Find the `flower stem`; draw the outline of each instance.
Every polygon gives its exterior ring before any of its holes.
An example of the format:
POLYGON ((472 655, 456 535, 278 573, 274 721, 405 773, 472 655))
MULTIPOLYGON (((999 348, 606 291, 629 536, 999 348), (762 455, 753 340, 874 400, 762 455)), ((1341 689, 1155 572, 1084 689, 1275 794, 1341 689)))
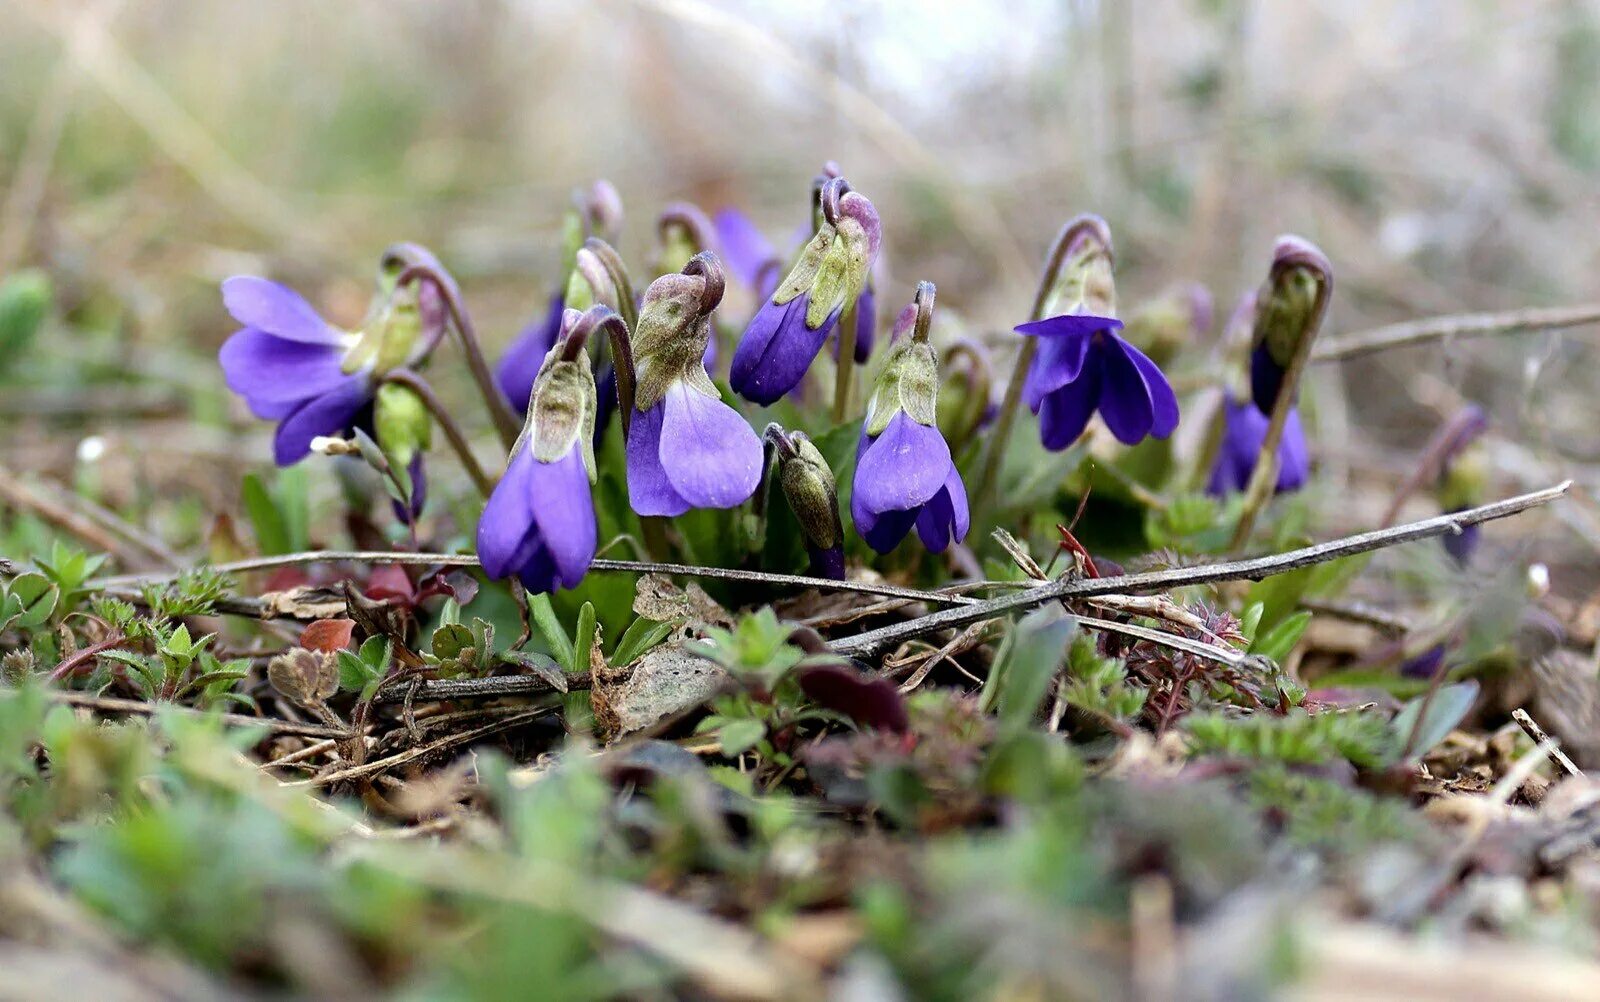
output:
POLYGON ((488 498, 496 482, 485 473, 471 450, 470 445, 461 429, 428 384, 413 372, 403 369, 391 371, 384 378, 384 382, 404 386, 418 396, 442 430, 466 471, 483 497, 488 498))
POLYGON ((461 299, 454 281, 448 280, 435 269, 425 264, 412 264, 397 279, 397 286, 419 279, 432 282, 445 302, 467 358, 469 368, 488 409, 504 447, 509 452, 521 430, 516 416, 496 385, 482 351, 475 327, 461 299))
POLYGON ((856 322, 858 305, 853 303, 844 312, 839 322, 837 375, 833 408, 833 420, 835 424, 843 424, 850 415, 855 362, 854 357, 857 340, 856 322))
MULTIPOLYGON (((988 454, 977 483, 975 499, 980 507, 986 505, 996 487, 1021 398, 1024 381, 1036 350, 1036 338, 1025 337, 1020 345, 1016 362, 997 416, 988 454)), ((1084 224, 1081 217, 1070 221, 1063 226, 1052 243, 1029 316, 1030 321, 1044 319, 1044 315, 1073 239, 1084 224)))

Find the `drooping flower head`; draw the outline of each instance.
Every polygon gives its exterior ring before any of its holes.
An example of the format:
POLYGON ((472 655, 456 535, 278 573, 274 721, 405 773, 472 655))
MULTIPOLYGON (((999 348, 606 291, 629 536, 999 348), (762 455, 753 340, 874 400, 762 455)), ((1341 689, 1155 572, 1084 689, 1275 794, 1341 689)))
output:
MULTIPOLYGON (((1207 493, 1219 497, 1246 489, 1265 439, 1270 418, 1259 410, 1252 401, 1236 399, 1231 392, 1226 392, 1223 402, 1223 432, 1207 487, 1207 493)), ((1297 407, 1289 411, 1278 449, 1278 471, 1274 491, 1279 494, 1300 489, 1309 478, 1310 466, 1309 450, 1297 407)))
POLYGON ((568 301, 575 281, 600 281, 602 290, 604 283, 596 262, 580 260, 585 242, 593 236, 614 244, 622 230, 623 208, 620 196, 610 181, 596 180, 588 189, 574 192, 572 209, 565 216, 563 230, 562 284, 551 294, 545 313, 522 329, 505 351, 496 369, 496 381, 513 407, 520 411, 526 409, 535 376, 559 333, 564 310, 568 307, 583 311, 595 302, 606 303, 616 309, 618 304, 598 292, 592 292, 587 300, 568 301))
POLYGON ((397 245, 385 252, 376 295, 359 331, 347 331, 326 322, 306 300, 288 287, 257 276, 232 276, 221 284, 224 306, 242 326, 223 345, 218 356, 229 388, 243 397, 255 416, 280 422, 274 441, 274 459, 279 466, 293 465, 309 453, 312 438, 344 435, 359 424, 370 429, 373 399, 382 378, 394 370, 419 364, 437 343, 444 328, 444 310, 436 289, 424 282, 397 283, 408 262, 428 264, 437 274, 446 274, 430 253, 414 245, 397 245))
POLYGON ((771 404, 797 385, 835 327, 842 312, 857 302, 863 291, 879 247, 881 232, 878 216, 871 203, 841 178, 830 178, 820 193, 821 218, 814 237, 802 250, 797 263, 752 319, 733 357, 730 382, 737 393, 757 403, 771 404))
POLYGON ((1109 226, 1097 216, 1083 215, 1068 223, 1058 238, 1055 253, 1060 255, 1059 280, 1040 310, 1048 318, 1021 324, 1014 330, 1039 341, 1024 381, 1022 398, 1040 419, 1041 439, 1047 449, 1063 450, 1079 438, 1096 410, 1117 440, 1132 446, 1147 437, 1166 438, 1178 425, 1179 412, 1175 394, 1158 366, 1118 334, 1123 325, 1115 316, 1115 292, 1112 277, 1113 254, 1109 226))
POLYGON ((570 309, 563 314, 561 334, 542 364, 535 379, 524 427, 512 450, 506 472, 487 501, 477 529, 478 556, 487 576, 495 579, 516 576, 528 592, 539 593, 578 586, 593 559, 597 541, 597 527, 591 489, 596 477, 592 446, 597 390, 586 346, 590 336, 606 325, 621 323, 615 312, 598 304, 582 314, 570 309))
MULTIPOLYGON (((760 479, 763 455, 761 441, 739 413, 723 402, 703 363, 710 334, 711 314, 722 299, 725 281, 716 255, 704 251, 693 258, 681 273, 658 277, 645 292, 631 343, 633 378, 618 388, 627 439, 628 485, 631 505, 640 516, 675 516, 694 508, 732 508, 751 497, 760 479)), ((619 359, 619 377, 626 366, 619 359)))
POLYGON ((960 334, 951 339, 941 358, 941 367, 944 372, 938 407, 938 424, 949 442, 965 443, 990 424, 998 413, 1000 403, 995 397, 992 360, 988 348, 976 339, 960 334))
POLYGON ((869 403, 859 442, 850 509, 857 530, 873 549, 884 554, 894 549, 915 526, 924 545, 935 554, 964 539, 971 524, 965 487, 937 423, 938 361, 928 338, 935 292, 932 282, 919 283, 916 299, 916 318, 910 337, 897 339, 890 348, 869 403))
POLYGON ((810 566, 808 572, 814 576, 844 580, 843 531, 833 473, 820 451, 802 431, 789 432, 775 423, 768 425, 764 438, 775 454, 780 485, 805 537, 810 566))
POLYGON ((1332 287, 1332 266, 1318 247, 1296 236, 1278 237, 1268 276, 1257 295, 1251 357, 1251 397, 1262 412, 1270 414, 1292 368, 1304 364, 1325 314, 1332 287))

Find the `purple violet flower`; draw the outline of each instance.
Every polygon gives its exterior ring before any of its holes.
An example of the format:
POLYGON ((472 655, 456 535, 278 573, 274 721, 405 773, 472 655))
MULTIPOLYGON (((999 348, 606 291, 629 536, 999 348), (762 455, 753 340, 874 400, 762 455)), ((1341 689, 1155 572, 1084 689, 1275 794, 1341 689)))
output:
POLYGON ((703 363, 711 333, 710 316, 723 297, 723 272, 714 254, 703 252, 691 260, 682 273, 658 277, 645 292, 632 342, 635 370, 634 399, 621 405, 632 408, 627 444, 629 500, 638 515, 675 516, 694 508, 732 508, 749 499, 759 483, 764 459, 761 442, 741 415, 722 400, 703 363))
POLYGON ((869 404, 858 445, 850 509, 857 530, 873 549, 884 554, 894 549, 915 526, 924 546, 936 554, 965 538, 971 523, 965 487, 946 442, 935 423, 938 378, 936 357, 928 339, 934 296, 934 285, 924 282, 918 286, 915 330, 910 338, 898 340, 890 350, 869 404))
POLYGON ((1024 381, 1023 399, 1040 418, 1041 438, 1047 450, 1065 450, 1082 434, 1096 409, 1114 436, 1125 445, 1136 444, 1148 436, 1166 439, 1178 425, 1179 411, 1174 392, 1159 367, 1115 332, 1122 327, 1121 321, 1108 317, 1072 313, 1016 326, 1016 332, 1041 339, 1024 381))
MULTIPOLYGON (((229 388, 242 396, 255 416, 280 422, 274 440, 274 461, 281 466, 291 465, 308 455, 314 437, 347 435, 356 425, 370 426, 372 405, 383 362, 404 363, 417 337, 417 324, 383 323, 394 311, 385 311, 367 333, 346 332, 326 322, 299 294, 285 286, 256 276, 233 276, 220 286, 225 306, 236 321, 245 325, 226 340, 218 355, 229 388)), ((417 319, 414 298, 409 317, 417 319)))
POLYGON ((485 574, 494 579, 516 576, 528 591, 539 594, 579 585, 593 559, 597 543, 597 525, 591 489, 595 476, 592 447, 596 388, 586 346, 589 335, 604 323, 621 322, 607 306, 596 306, 583 315, 571 310, 563 315, 561 336, 546 356, 534 383, 524 430, 514 446, 505 472, 486 504, 477 528, 477 552, 485 574))
POLYGON ((756 403, 771 404, 796 387, 837 324, 840 314, 859 299, 867 282, 881 239, 881 226, 874 206, 841 178, 832 178, 821 189, 822 220, 812 240, 804 247, 795 266, 753 317, 734 353, 729 380, 735 392, 756 403))
MULTIPOLYGON (((1267 431, 1270 418, 1260 412, 1252 401, 1238 401, 1229 392, 1223 402, 1223 434, 1207 488, 1207 494, 1220 497, 1230 492, 1241 492, 1246 489, 1267 431)), ((1283 493, 1300 489, 1309 478, 1310 456, 1298 410, 1293 407, 1289 412, 1278 449, 1278 470, 1275 493, 1283 493)))

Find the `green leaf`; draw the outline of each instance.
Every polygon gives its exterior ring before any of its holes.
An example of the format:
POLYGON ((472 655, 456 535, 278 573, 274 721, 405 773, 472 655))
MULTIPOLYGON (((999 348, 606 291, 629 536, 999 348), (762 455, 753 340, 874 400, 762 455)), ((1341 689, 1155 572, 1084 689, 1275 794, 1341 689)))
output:
POLYGON ((462 650, 474 646, 474 638, 471 629, 458 623, 452 623, 441 626, 433 632, 431 643, 431 654, 442 660, 451 660, 459 658, 462 650))
POLYGON ((984 705, 996 709, 1002 729, 1013 731, 1027 728, 1032 721, 1057 669, 1061 664, 1076 626, 1075 620, 1054 609, 1042 609, 1025 616, 1011 632, 999 664, 984 695, 984 705))
POLYGON ((1430 702, 1426 694, 1413 698, 1391 722, 1397 749, 1403 752, 1408 741, 1412 741, 1409 753, 1411 760, 1419 759, 1446 738, 1471 710, 1479 693, 1478 682, 1470 679, 1441 687, 1430 702), (1416 740, 1410 740, 1414 730, 1416 740), (1426 705, 1426 717, 1422 716, 1426 705))
POLYGON ((259 477, 254 474, 248 474, 242 479, 241 496, 246 512, 254 530, 258 550, 265 556, 279 555, 291 552, 288 533, 284 519, 276 504, 259 477))
POLYGON ((678 625, 671 622, 659 622, 641 617, 635 619, 623 634, 610 660, 612 666, 621 667, 630 665, 646 652, 665 640, 678 625))
POLYGON ((495 656, 494 647, 495 628, 492 623, 484 619, 474 617, 470 630, 476 654, 475 666, 485 671, 493 665, 495 656))
POLYGON ((723 724, 719 731, 720 746, 722 754, 728 757, 735 757, 752 748, 765 737, 766 727, 761 721, 752 719, 737 719, 723 724))
POLYGON ((378 680, 377 673, 360 657, 348 651, 340 650, 337 655, 340 689, 346 691, 357 691, 362 689, 368 684, 378 680))
POLYGON ((309 482, 305 463, 280 470, 277 475, 274 494, 278 510, 281 514, 286 534, 287 552, 298 552, 309 548, 310 501, 309 496, 309 482))
POLYGON ((1254 643, 1265 608, 1264 603, 1256 602, 1248 605, 1240 619, 1240 632, 1246 639, 1248 643, 1254 643))
POLYGON ((359 659, 371 669, 375 677, 380 678, 387 674, 392 652, 391 642, 387 636, 375 635, 363 642, 359 651, 359 659))
POLYGON ((555 659, 568 671, 579 670, 574 667, 575 653, 573 643, 559 622, 548 594, 527 595, 527 601, 531 616, 555 659))
POLYGON ((1289 616, 1281 621, 1263 636, 1257 638, 1250 647, 1250 652, 1269 658, 1277 663, 1283 661, 1299 641, 1312 619, 1312 613, 1308 611, 1300 611, 1289 616))
POLYGON ((55 610, 60 595, 58 587, 42 574, 30 573, 20 575, 12 580, 7 591, 7 598, 15 601, 14 614, 11 601, 5 603, 5 612, 16 615, 15 625, 24 628, 33 628, 44 624, 55 610))

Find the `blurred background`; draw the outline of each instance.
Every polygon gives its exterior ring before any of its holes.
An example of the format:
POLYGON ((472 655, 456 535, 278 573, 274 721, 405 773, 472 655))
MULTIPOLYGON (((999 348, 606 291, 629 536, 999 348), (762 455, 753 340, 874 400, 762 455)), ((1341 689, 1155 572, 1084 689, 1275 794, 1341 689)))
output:
MULTIPOLYGON (((650 259, 657 208, 671 198, 742 207, 780 239, 804 220, 811 177, 833 158, 885 219, 885 302, 894 308, 926 277, 976 331, 998 338, 1025 315, 1043 252, 1062 220, 1087 209, 1106 216, 1118 237, 1120 296, 1131 305, 1182 278, 1204 281, 1217 299, 1217 325, 1264 273, 1276 233, 1299 232, 1327 250, 1338 277, 1326 336, 1429 315, 1587 302, 1599 296, 1600 3, 1584 0, 967 2, 926 0, 827 5, 709 0, 506 0, 229 3, 186 0, 0 0, 0 274, 34 265, 50 272, 65 322, 52 330, 52 348, 15 361, 1 403, 6 463, 81 481, 85 461, 129 463, 142 491, 181 481, 202 507, 228 498, 239 478, 214 464, 264 465, 266 429, 223 394, 213 352, 232 329, 215 291, 221 277, 250 270, 292 283, 336 320, 358 321, 382 247, 401 238, 431 245, 462 281, 492 352, 541 311, 558 272, 561 216, 575 187, 602 176, 619 186, 630 214, 622 251, 635 263, 650 259)), ((1311 393, 1327 532, 1369 525, 1438 423, 1470 399, 1491 413, 1500 487, 1513 490, 1578 475, 1582 497, 1562 509, 1549 556, 1588 581, 1600 527, 1588 490, 1600 451, 1595 435, 1593 328, 1408 348, 1317 368, 1311 393)))

